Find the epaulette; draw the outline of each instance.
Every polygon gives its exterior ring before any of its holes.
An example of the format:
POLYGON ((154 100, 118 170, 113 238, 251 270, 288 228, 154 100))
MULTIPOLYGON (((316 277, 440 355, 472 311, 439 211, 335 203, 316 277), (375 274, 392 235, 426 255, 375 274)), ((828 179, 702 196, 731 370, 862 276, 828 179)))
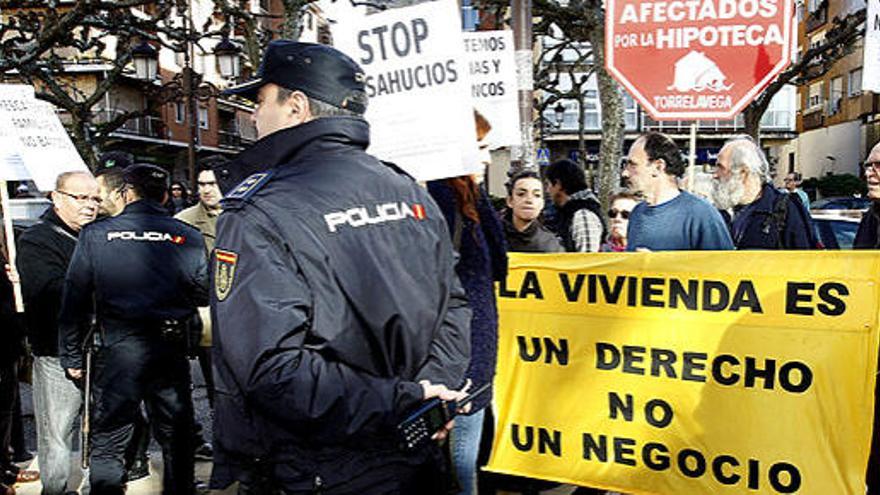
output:
POLYGON ((275 173, 275 169, 271 169, 267 171, 254 174, 248 177, 236 186, 225 196, 224 200, 247 200, 267 183, 275 173))
POLYGON ((381 163, 395 172, 400 175, 402 175, 414 181, 417 180, 406 171, 396 164, 388 161, 380 160, 381 163))

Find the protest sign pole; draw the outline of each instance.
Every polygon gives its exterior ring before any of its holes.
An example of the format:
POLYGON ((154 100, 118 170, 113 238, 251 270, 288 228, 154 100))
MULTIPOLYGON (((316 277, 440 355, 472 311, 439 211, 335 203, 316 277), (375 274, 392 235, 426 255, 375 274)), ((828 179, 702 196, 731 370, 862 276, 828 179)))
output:
MULTIPOLYGON (((7 182, 3 179, 0 183, 0 203, 2 207, 7 260, 11 267, 15 266, 16 255, 15 242, 13 227, 10 201, 7 188, 7 182)), ((16 312, 20 313, 24 313, 24 306, 20 281, 16 279, 12 282, 13 287, 16 312)))
POLYGON ((689 173, 688 188, 689 192, 694 192, 694 184, 696 173, 695 167, 696 151, 696 139, 697 121, 692 121, 690 128, 689 162, 689 173))

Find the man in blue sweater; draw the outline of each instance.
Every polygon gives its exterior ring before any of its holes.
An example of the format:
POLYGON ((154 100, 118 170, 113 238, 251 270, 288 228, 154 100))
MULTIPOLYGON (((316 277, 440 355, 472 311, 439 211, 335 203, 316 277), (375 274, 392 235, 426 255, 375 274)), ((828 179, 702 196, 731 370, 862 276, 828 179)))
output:
POLYGON ((659 133, 648 133, 638 138, 630 148, 622 173, 632 191, 643 195, 645 200, 634 208, 631 214, 628 227, 628 251, 646 250, 653 251, 682 250, 730 250, 734 248, 729 232, 719 212, 706 201, 679 189, 677 179, 684 174, 685 166, 680 150, 671 138, 659 133))

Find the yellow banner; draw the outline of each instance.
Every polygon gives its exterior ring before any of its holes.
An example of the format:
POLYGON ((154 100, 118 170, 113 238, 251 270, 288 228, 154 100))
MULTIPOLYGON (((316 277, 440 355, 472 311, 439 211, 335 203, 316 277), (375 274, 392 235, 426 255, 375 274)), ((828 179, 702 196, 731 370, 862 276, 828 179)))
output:
POLYGON ((880 278, 880 252, 788 252, 683 252, 586 255, 512 255, 510 277, 498 289, 500 316, 498 370, 495 382, 496 436, 488 470, 632 493, 665 494, 742 494, 746 493, 863 494, 871 434, 878 347, 878 282, 880 278))

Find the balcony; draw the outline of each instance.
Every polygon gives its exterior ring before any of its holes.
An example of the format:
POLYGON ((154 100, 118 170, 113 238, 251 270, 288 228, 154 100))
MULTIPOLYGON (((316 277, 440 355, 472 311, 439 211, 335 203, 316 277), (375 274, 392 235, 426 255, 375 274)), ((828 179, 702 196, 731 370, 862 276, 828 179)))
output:
POLYGON ((805 29, 807 33, 811 32, 826 24, 828 19, 828 0, 824 0, 817 6, 816 10, 809 12, 805 21, 805 29))
POLYGON ((804 113, 802 117, 802 122, 804 130, 816 129, 815 128, 824 126, 825 114, 822 107, 811 109, 804 113))
MULTIPOLYGON (((125 134, 158 139, 165 139, 167 134, 165 125, 161 118, 153 116, 144 116, 127 120, 123 125, 118 128, 113 132, 121 134, 125 134)), ((105 123, 110 121, 118 116, 133 110, 110 109, 96 111, 95 123, 105 123)))
POLYGON ((232 129, 230 130, 222 130, 218 131, 219 139, 219 147, 223 148, 242 149, 254 143, 254 139, 242 136, 238 130, 232 129))

